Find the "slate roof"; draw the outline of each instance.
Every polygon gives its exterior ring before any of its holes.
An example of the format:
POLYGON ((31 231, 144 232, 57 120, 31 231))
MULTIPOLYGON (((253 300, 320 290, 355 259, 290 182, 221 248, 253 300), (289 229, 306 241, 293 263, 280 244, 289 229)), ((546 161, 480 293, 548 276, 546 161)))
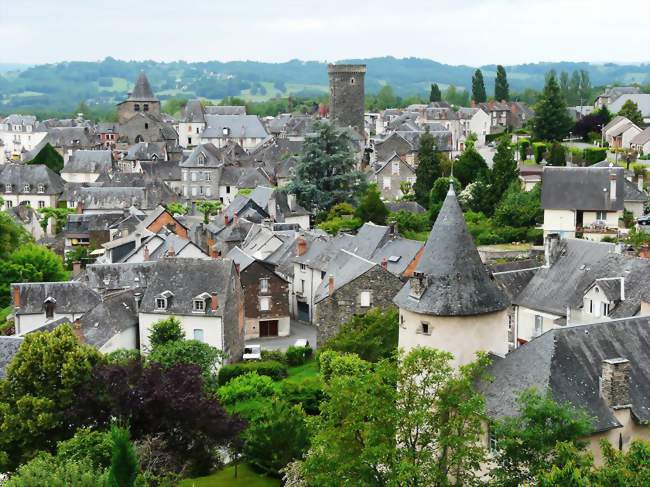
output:
POLYGON ((112 154, 110 150, 78 150, 73 152, 68 161, 64 166, 62 173, 104 173, 112 171, 113 167, 112 154))
POLYGON ((159 101, 154 95, 147 77, 143 71, 141 71, 135 83, 134 89, 131 93, 128 98, 131 101, 159 101))
POLYGON ((412 213, 423 213, 427 210, 414 201, 395 201, 393 202, 386 202, 385 204, 389 211, 392 212, 406 211, 412 213))
POLYGON ((613 113, 618 113, 626 101, 630 100, 637 105, 642 114, 643 118, 647 118, 650 117, 650 94, 642 93, 634 93, 632 94, 623 94, 610 103, 607 108, 613 113))
POLYGON ((548 167, 544 167, 542 182, 541 207, 545 209, 559 209, 617 211, 623 210, 624 202, 624 172, 623 168, 577 167, 548 167), (610 172, 615 173, 617 178, 616 187, 616 200, 610 200, 610 183, 609 178, 610 172))
POLYGON ((204 143, 206 144, 201 144, 195 147, 187 158, 180 163, 180 167, 198 167, 213 168, 223 166, 225 157, 224 152, 211 143, 204 143), (204 163, 200 163, 201 158, 203 158, 204 163))
POLYGON ((67 234, 75 234, 79 233, 84 234, 94 231, 108 231, 109 227, 119 219, 123 217, 114 213, 102 213, 82 214, 74 213, 67 215, 67 222, 64 231, 67 234))
POLYGON ((350 252, 342 249, 330 260, 326 270, 326 275, 314 292, 314 303, 318 303, 329 296, 329 280, 330 276, 334 277, 334 292, 370 270, 377 265, 377 264, 350 252))
POLYGON ((100 348, 116 335, 130 328, 138 327, 138 313, 133 290, 127 290, 118 292, 105 296, 102 302, 84 314, 80 320, 81 330, 83 334, 85 343, 94 347, 100 348))
POLYGON ((265 138, 269 135, 258 117, 254 115, 206 115, 206 127, 201 135, 201 138, 265 138), (229 129, 229 135, 224 135, 224 128, 229 129))
POLYGON ((39 194, 52 195, 56 195, 63 192, 65 183, 61 177, 45 165, 37 164, 8 164, 4 165, 0 165, 0 193, 5 192, 7 183, 12 185, 12 193, 17 194, 38 194, 38 185, 44 185, 44 192, 39 194), (24 188, 26 184, 30 184, 30 190, 26 192, 24 188))
POLYGON ((222 315, 226 301, 230 299, 229 290, 232 281, 235 277, 234 262, 230 259, 211 259, 207 260, 186 258, 166 258, 157 262, 150 276, 150 280, 142 301, 140 308, 142 312, 149 313, 155 312, 155 298, 166 291, 171 291, 174 295, 168 302, 168 307, 164 314, 192 315, 193 305, 193 299, 200 294, 217 292, 219 301, 219 306, 216 315, 222 315), (188 276, 193 276, 189 280, 188 276))
POLYGON ((240 266, 240 271, 242 271, 249 267, 256 259, 248 254, 242 250, 237 246, 236 246, 230 250, 226 256, 228 258, 233 260, 236 264, 240 266))
POLYGON ((646 128, 642 131, 642 132, 638 134, 630 140, 631 145, 632 144, 639 145, 644 145, 649 142, 650 142, 650 127, 646 128))
POLYGON ((518 415, 516 399, 521 391, 533 387, 540 391, 548 391, 557 402, 569 402, 575 407, 585 409, 588 415, 595 418, 593 425, 594 432, 605 431, 622 426, 600 394, 599 380, 601 373, 603 360, 623 357, 631 362, 630 396, 633 416, 640 422, 650 422, 650 317, 633 317, 619 320, 587 325, 573 326, 552 329, 508 354, 505 358, 495 358, 487 372, 494 380, 478 384, 478 389, 485 396, 488 413, 492 419, 518 415))
POLYGON ((6 336, 0 336, 0 379, 4 378, 6 374, 6 366, 12 361, 24 339, 22 337, 6 336))
POLYGON ((648 194, 644 191, 639 190, 637 185, 630 181, 624 178, 624 201, 628 202, 637 201, 645 202, 648 201, 648 194))
POLYGON ((80 188, 74 197, 74 201, 83 203, 84 210, 122 210, 131 206, 144 210, 153 209, 160 204, 165 204, 176 200, 177 196, 170 189, 165 186, 148 185, 144 187, 111 186, 95 187, 84 187, 80 188))
POLYGON ((246 115, 246 106, 241 106, 236 105, 234 106, 210 105, 205 107, 205 113, 209 115, 246 115))
POLYGON ((402 308, 418 313, 442 316, 456 316, 475 315, 502 310, 509 306, 510 302, 506 295, 496 284, 482 262, 479 254, 465 223, 462 211, 458 203, 454 190, 450 187, 438 217, 430 233, 422 255, 415 270, 426 277, 426 289, 419 299, 410 296, 411 282, 407 282, 394 299, 395 304, 402 308))
POLYGON ((543 267, 539 269, 529 283, 512 302, 517 305, 562 316, 566 315, 567 307, 571 303, 571 298, 579 287, 580 280, 608 254, 613 252, 615 248, 613 244, 595 242, 579 239, 564 239, 559 242, 558 260, 549 267, 543 267))
POLYGON ((82 274, 77 279, 96 291, 102 292, 120 290, 131 288, 146 288, 148 284, 156 262, 150 261, 138 263, 91 264, 87 266, 82 274))
POLYGON ((165 160, 166 146, 164 142, 139 142, 129 147, 124 159, 124 160, 139 161, 149 161, 154 160, 154 154, 158 160, 161 161, 165 160))
POLYGON ((513 302, 521 292, 528 284, 540 267, 532 267, 527 269, 513 270, 498 272, 493 273, 495 281, 499 287, 508 297, 513 302))
POLYGON ((400 276, 406 272, 407 268, 416 257, 418 253, 424 246, 424 242, 397 237, 389 240, 373 252, 369 260, 380 265, 385 258, 387 265, 387 270, 393 274, 400 276))
POLYGON ((100 298, 99 294, 80 282, 71 281, 69 282, 57 282, 23 283, 12 284, 12 287, 18 287, 20 290, 20 307, 15 308, 16 315, 39 314, 44 312, 43 302, 49 297, 56 299, 56 313, 73 313, 77 314, 90 310, 100 302, 100 298))
POLYGON ((200 100, 189 100, 186 105, 184 109, 184 115, 183 122, 190 123, 205 123, 204 111, 202 106, 200 100))
POLYGON ((164 161, 144 161, 139 163, 145 177, 146 178, 163 181, 181 181, 181 170, 178 161, 164 161))

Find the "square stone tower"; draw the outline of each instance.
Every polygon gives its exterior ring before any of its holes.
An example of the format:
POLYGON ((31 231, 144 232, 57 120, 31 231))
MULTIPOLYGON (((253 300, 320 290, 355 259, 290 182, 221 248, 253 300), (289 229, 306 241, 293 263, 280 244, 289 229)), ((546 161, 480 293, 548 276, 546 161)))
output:
POLYGON ((364 86, 366 69, 366 65, 329 64, 328 68, 330 91, 330 118, 338 127, 346 127, 350 126, 356 130, 363 136, 364 130, 365 90, 364 86))

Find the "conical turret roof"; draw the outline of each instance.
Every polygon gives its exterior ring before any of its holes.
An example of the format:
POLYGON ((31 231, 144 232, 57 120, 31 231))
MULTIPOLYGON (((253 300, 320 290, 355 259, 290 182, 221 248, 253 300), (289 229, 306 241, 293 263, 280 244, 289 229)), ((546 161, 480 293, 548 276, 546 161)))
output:
POLYGON ((453 187, 450 187, 438 217, 430 233, 415 273, 423 275, 424 290, 420 296, 416 297, 419 293, 411 292, 412 280, 405 284, 394 300, 399 307, 418 313, 443 316, 453 316, 476 315, 505 309, 510 303, 505 294, 499 289, 482 262, 476 247, 465 223, 462 211, 458 203, 453 187))
POLYGON ((154 95, 148 80, 144 72, 140 72, 140 73, 137 79, 133 90, 129 97, 129 100, 138 101, 159 101, 154 95))

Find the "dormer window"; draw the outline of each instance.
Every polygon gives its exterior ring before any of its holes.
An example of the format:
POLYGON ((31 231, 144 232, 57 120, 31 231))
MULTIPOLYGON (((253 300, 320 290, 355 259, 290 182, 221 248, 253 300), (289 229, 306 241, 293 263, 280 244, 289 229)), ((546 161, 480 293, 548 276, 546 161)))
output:
POLYGON ((167 301, 165 298, 159 297, 160 298, 156 298, 156 309, 160 310, 164 310, 167 309, 167 301))
POLYGON ((27 193, 31 191, 31 185, 29 184, 25 184, 23 190, 27 193))
POLYGON ((170 303, 170 299, 174 296, 172 292, 167 290, 158 295, 155 299, 155 309, 158 311, 163 311, 168 309, 170 303))
POLYGON ((39 184, 38 187, 38 193, 42 194, 43 193, 45 192, 45 185, 41 184, 39 184))
POLYGON ((53 297, 49 296, 51 297, 46 298, 44 302, 44 306, 46 317, 46 319, 52 319, 54 316, 56 301, 53 297))
POLYGON ((6 184, 5 187, 5 192, 7 193, 11 193, 12 191, 12 184, 6 184))
POLYGON ((197 159, 198 165, 203 166, 205 165, 206 161, 206 156, 202 153, 200 153, 197 159))
POLYGON ((205 292, 193 298, 193 304, 192 311, 195 313, 205 313, 207 308, 206 304, 208 299, 211 297, 209 293, 205 292))

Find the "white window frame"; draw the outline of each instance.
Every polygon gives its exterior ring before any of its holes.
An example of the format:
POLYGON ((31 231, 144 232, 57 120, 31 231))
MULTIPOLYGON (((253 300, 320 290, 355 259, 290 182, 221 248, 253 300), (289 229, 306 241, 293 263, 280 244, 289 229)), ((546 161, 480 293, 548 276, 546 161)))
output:
POLYGON ((391 165, 391 174, 395 176, 399 176, 400 172, 400 161, 393 161, 391 165))
POLYGON ((534 315, 534 327, 533 336, 536 337, 540 336, 543 332, 543 327, 544 317, 541 315, 534 315))
POLYGON ((367 290, 365 290, 360 292, 360 306, 363 307, 370 307, 371 305, 371 291, 367 290))
POLYGON ((270 278, 260 278, 259 282, 260 284, 259 288, 259 292, 262 294, 266 294, 270 293, 270 278))
POLYGON ((199 299, 194 299, 193 302, 193 307, 192 309, 194 313, 205 313, 206 309, 206 305, 205 300, 199 299))
POLYGON ((259 310, 262 311, 270 311, 271 305, 271 300, 269 296, 263 296, 259 297, 259 310))
POLYGON ((199 328, 200 329, 194 329, 193 332, 193 339, 201 342, 205 342, 204 330, 199 328))
POLYGON ((45 191, 45 185, 41 184, 39 184, 37 188, 38 188, 37 191, 39 194, 43 194, 45 191))
POLYGON ((392 181, 391 177, 385 176, 383 178, 382 185, 383 189, 388 190, 390 190, 392 186, 392 181))
POLYGON ((168 305, 167 300, 166 298, 162 297, 156 297, 155 302, 155 309, 158 310, 166 310, 168 305))
POLYGON ((29 184, 24 184, 23 189, 23 191, 27 193, 30 192, 31 192, 31 185, 29 184))

